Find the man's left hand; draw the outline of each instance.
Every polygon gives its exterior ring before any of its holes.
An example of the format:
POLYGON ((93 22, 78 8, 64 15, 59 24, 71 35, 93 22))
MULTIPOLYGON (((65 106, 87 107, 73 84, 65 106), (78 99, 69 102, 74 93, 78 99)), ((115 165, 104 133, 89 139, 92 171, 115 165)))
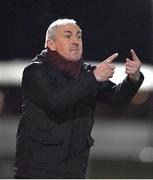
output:
POLYGON ((138 81, 140 77, 140 69, 142 64, 138 57, 132 48, 131 51, 130 50, 132 57, 132 59, 127 58, 126 60, 125 67, 125 73, 128 74, 129 78, 134 81, 138 81))

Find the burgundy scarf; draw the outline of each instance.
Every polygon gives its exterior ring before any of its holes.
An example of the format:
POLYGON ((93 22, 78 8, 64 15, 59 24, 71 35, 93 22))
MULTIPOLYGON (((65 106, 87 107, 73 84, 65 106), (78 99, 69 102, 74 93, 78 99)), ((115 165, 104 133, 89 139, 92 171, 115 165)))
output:
POLYGON ((78 79, 80 74, 80 70, 82 65, 82 58, 78 61, 75 62, 66 60, 66 59, 59 54, 55 51, 50 51, 52 50, 47 49, 47 56, 48 62, 52 64, 53 66, 67 74, 70 77, 76 79, 78 79))

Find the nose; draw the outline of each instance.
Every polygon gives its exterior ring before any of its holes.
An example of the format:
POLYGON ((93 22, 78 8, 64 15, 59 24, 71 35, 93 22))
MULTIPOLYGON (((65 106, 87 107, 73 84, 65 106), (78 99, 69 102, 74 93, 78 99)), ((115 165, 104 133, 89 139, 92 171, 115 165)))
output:
POLYGON ((79 45, 79 41, 78 37, 74 37, 73 40, 73 44, 78 45, 79 45))

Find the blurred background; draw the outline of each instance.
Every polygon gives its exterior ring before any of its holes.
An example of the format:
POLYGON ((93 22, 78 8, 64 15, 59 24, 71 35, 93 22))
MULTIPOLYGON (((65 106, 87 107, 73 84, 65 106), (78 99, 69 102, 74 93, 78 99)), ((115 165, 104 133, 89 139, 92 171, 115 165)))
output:
POLYGON ((153 106, 153 51, 153 26, 153 0, 96 0, 92 1, 86 0, 21 0, 1 0, 0 9, 0 81, 0 178, 13 178, 13 169, 15 153, 16 137, 17 128, 21 114, 22 93, 20 86, 23 68, 43 49, 46 30, 51 22, 59 18, 74 18, 78 23, 83 31, 84 51, 83 56, 85 61, 96 64, 103 60, 115 52, 119 52, 119 56, 116 61, 116 72, 113 81, 118 82, 124 78, 124 68, 125 58, 130 56, 130 48, 134 49, 143 63, 142 70, 145 76, 145 80, 140 90, 128 106, 114 107, 98 103, 95 114, 95 124, 92 134, 95 140, 95 144, 91 151, 87 177, 90 178, 123 178, 144 178, 153 178, 153 106))

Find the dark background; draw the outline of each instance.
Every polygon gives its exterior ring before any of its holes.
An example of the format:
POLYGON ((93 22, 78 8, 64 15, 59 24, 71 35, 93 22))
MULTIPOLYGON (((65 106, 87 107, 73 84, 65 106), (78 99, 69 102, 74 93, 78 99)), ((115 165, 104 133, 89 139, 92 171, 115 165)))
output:
MULTIPOLYGON (((84 52, 83 56, 85 60, 89 61, 91 60, 97 62, 105 59, 113 53, 118 52, 119 56, 116 61, 119 62, 124 62, 126 57, 130 57, 130 48, 134 49, 143 63, 153 65, 152 54, 153 45, 152 41, 153 37, 152 19, 152 0, 76 0, 0 0, 0 62, 12 62, 17 59, 21 62, 30 60, 39 53, 44 48, 44 44, 46 31, 51 22, 59 18, 74 18, 78 23, 83 31, 84 52)), ((94 156, 91 157, 89 166, 88 175, 89 178, 153 178, 152 168, 153 166, 153 149, 149 152, 152 159, 148 162, 141 161, 138 157, 139 151, 148 146, 153 148, 153 133, 152 129, 153 125, 152 121, 153 117, 153 91, 145 92, 139 93, 135 100, 125 107, 112 107, 98 103, 97 102, 95 129, 95 139, 94 156), (109 152, 109 144, 117 142, 109 142, 109 137, 105 136, 107 131, 110 131, 110 136, 117 137, 114 141, 120 141, 117 139, 121 137, 122 143, 118 142, 120 147, 118 152, 114 149, 119 155, 124 150, 123 143, 124 139, 128 142, 127 147, 131 153, 130 158, 128 153, 124 156, 119 156, 114 157, 110 153, 107 158, 102 152, 100 156, 96 155, 98 149, 98 145, 101 145, 102 151, 107 147, 109 152), (124 126, 122 134, 115 133, 114 126, 116 128, 114 121, 116 118, 119 125, 117 130, 120 132, 124 126), (96 131, 98 127, 103 128, 104 133, 100 131, 100 135, 96 131), (128 132, 128 134, 124 135, 124 130, 128 132), (100 122, 100 126, 96 124, 96 122, 100 122), (143 98, 145 102, 140 102, 143 98), (137 137, 141 135, 142 139, 137 137), (98 142, 98 136, 101 141, 98 142), (129 123, 129 127, 125 126, 129 123), (130 144, 134 143, 133 147, 130 144), (133 125, 136 129, 132 128, 133 125), (132 131, 132 137, 130 135, 132 131), (130 148, 136 148, 131 150, 130 148)), ((20 86, 16 86, 0 84, 0 174, 0 178, 12 178, 15 152, 15 138, 17 127, 21 114, 22 93, 20 86)))
POLYGON ((2 0, 0 6, 0 24, 1 22, 0 31, 1 36, 0 45, 0 59, 5 60, 9 60, 15 58, 32 58, 41 51, 44 45, 44 41, 46 30, 52 21, 58 18, 74 18, 81 27, 83 31, 84 49, 84 59, 87 59, 99 61, 105 58, 114 52, 118 52, 120 54, 118 61, 123 62, 125 57, 129 56, 129 49, 134 48, 143 62, 152 63, 152 50, 151 52, 152 44, 152 0, 90 0, 66 0, 62 1, 58 0, 2 0))

